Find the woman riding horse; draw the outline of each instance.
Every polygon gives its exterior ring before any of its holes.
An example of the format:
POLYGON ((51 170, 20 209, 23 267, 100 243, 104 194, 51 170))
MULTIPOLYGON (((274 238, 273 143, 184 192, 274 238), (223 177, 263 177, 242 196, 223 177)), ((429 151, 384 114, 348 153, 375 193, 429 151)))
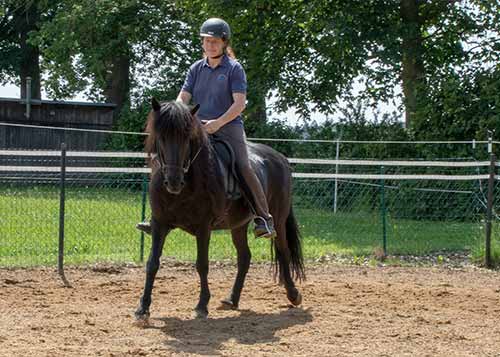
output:
MULTIPOLYGON (((204 123, 204 127, 207 132, 230 143, 235 154, 237 168, 239 171, 252 195, 256 215, 254 219, 255 225, 254 233, 256 237, 272 238, 276 236, 273 219, 269 211, 267 200, 262 185, 250 165, 247 149, 247 145, 243 122, 241 114, 245 108, 247 84, 245 72, 241 64, 235 60, 233 51, 229 45, 231 34, 230 26, 223 19, 211 18, 204 22, 200 30, 205 57, 192 65, 188 72, 183 86, 176 100, 188 104, 192 100, 200 106, 196 116, 204 123)), ((150 231, 149 223, 140 223, 137 227, 142 230, 150 231)))
POLYGON ((197 253, 196 268, 200 278, 200 294, 198 303, 195 308, 196 316, 207 317, 210 294, 208 281, 209 261, 209 244, 212 230, 230 229, 233 243, 236 249, 238 270, 233 286, 227 298, 222 301, 224 306, 233 309, 238 308, 241 294, 251 260, 251 253, 248 245, 247 230, 250 221, 256 218, 255 236, 275 237, 271 241, 275 273, 285 288, 288 300, 294 305, 301 305, 302 297, 293 280, 305 277, 300 235, 292 207, 292 177, 288 159, 267 145, 247 143, 240 114, 245 106, 246 83, 244 70, 238 62, 231 58, 228 43, 230 36, 229 25, 220 19, 210 19, 203 24, 201 31, 206 57, 192 65, 177 101, 165 103, 152 100, 152 110, 148 115, 146 150, 152 159, 150 163, 152 171, 149 189, 152 218, 149 227, 152 236, 150 253, 146 267, 146 277, 143 294, 134 316, 140 324, 148 321, 154 281, 160 265, 160 259, 166 238, 173 229, 179 228, 196 237, 197 253), (214 148, 209 139, 208 134, 216 135, 230 142, 237 157, 237 166, 244 179, 240 189, 243 197, 233 200, 227 196, 214 148), (192 98, 199 103, 191 112, 186 104, 192 98))

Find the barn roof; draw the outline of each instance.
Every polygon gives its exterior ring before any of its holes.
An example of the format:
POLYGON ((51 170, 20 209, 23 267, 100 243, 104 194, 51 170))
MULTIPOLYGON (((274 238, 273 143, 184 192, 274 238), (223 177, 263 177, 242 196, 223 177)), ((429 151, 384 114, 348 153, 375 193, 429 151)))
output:
MULTIPOLYGON (((30 101, 32 105, 48 104, 59 105, 68 105, 79 106, 100 107, 115 108, 117 104, 109 103, 99 103, 91 102, 69 101, 62 101, 40 100, 33 99, 30 101)), ((0 97, 0 102, 16 102, 22 104, 26 103, 26 99, 0 97)))

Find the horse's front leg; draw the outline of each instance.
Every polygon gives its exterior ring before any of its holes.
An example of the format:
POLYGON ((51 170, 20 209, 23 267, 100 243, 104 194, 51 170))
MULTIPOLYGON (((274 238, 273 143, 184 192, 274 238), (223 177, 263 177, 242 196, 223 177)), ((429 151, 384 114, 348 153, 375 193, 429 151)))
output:
POLYGON ((149 308, 151 304, 151 295, 156 274, 160 265, 160 260, 166 236, 172 228, 170 227, 161 226, 153 219, 151 223, 152 233, 152 242, 150 254, 146 266, 146 280, 143 294, 140 300, 140 304, 135 313, 136 321, 140 324, 147 324, 150 313, 149 312, 149 308))
POLYGON ((197 257, 196 266, 200 279, 200 294, 199 301, 195 309, 195 316, 198 318, 206 318, 208 315, 208 305, 210 298, 210 293, 208 283, 209 259, 209 251, 210 231, 208 228, 201 231, 196 235, 197 243, 197 257))

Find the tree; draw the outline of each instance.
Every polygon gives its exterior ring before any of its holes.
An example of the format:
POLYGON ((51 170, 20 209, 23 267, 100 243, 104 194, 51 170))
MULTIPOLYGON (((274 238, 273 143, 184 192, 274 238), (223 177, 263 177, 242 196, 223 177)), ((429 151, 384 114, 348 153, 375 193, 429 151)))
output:
POLYGON ((175 18, 179 14, 171 2, 159 0, 142 1, 138 0, 105 0, 101 1, 87 0, 63 0, 53 20, 42 27, 37 38, 43 53, 43 67, 49 76, 46 82, 48 92, 54 97, 60 98, 69 97, 80 91, 85 91, 88 97, 94 99, 104 98, 107 102, 117 103, 118 113, 129 105, 134 89, 165 84, 177 83, 177 71, 184 71, 186 67, 186 57, 192 58, 191 43, 183 42, 183 24, 175 18), (139 86, 137 81, 141 76, 149 83, 139 86))
MULTIPOLYGON (((500 4, 493 0, 444 1, 440 0, 368 0, 360 2, 349 2, 337 0, 231 0, 123 0, 60 0, 56 2, 43 0, 5 0, 0 9, 1 27, 12 32, 0 38, 0 70, 4 80, 10 80, 21 72, 20 53, 32 53, 27 58, 39 58, 30 48, 39 48, 42 54, 42 68, 46 75, 45 85, 50 97, 65 98, 83 90, 89 98, 117 103, 119 108, 127 107, 130 100, 138 102, 151 90, 174 96, 180 87, 188 66, 202 55, 198 32, 202 22, 209 17, 221 16, 231 24, 234 35, 232 44, 247 73, 249 84, 247 114, 249 128, 256 127, 266 120, 271 98, 276 98, 275 110, 284 111, 293 107, 306 119, 312 109, 325 113, 338 112, 340 99, 350 101, 369 100, 371 104, 394 99, 394 87, 401 86, 406 115, 406 128, 421 128, 420 122, 435 102, 431 97, 435 90, 446 87, 449 80, 479 79, 491 75, 491 66, 484 72, 486 64, 498 63, 500 50, 500 4), (31 29, 15 25, 21 11, 28 20, 31 29), (364 88, 360 93, 353 93, 355 81, 361 81, 364 88), (21 27, 25 33, 25 47, 21 47, 21 37, 21 27), (25 4, 16 8, 12 4, 25 4)), ((36 72, 37 64, 24 65, 36 72)))
POLYGON ((457 35, 464 40, 453 43, 439 33, 445 31, 439 29, 427 36, 428 40, 434 42, 436 48, 443 49, 439 52, 434 50, 429 58, 432 75, 426 76, 427 92, 418 98, 417 108, 412 127, 415 137, 419 139, 448 138, 456 140, 468 140, 472 139, 485 140, 488 130, 496 130, 497 136, 500 131, 500 110, 498 105, 500 98, 500 2, 486 0, 476 0, 461 5, 465 15, 457 23, 454 29, 448 30, 455 39, 457 35), (448 66, 438 66, 442 62, 439 57, 449 54, 452 53, 454 58, 448 66))
POLYGON ((14 0, 7 0, 0 3, 0 70, 1 78, 0 83, 4 84, 8 82, 12 82, 19 83, 21 88, 21 98, 27 98, 26 87, 27 77, 31 77, 31 97, 35 99, 41 99, 40 69, 39 60, 40 55, 38 46, 30 42, 29 38, 32 33, 37 31, 44 16, 47 9, 48 5, 45 1, 35 0, 28 1, 14 0))
POLYGON ((419 4, 421 0, 401 0, 400 7, 401 23, 402 27, 401 36, 401 79, 404 96, 405 112, 405 124, 408 128, 417 109, 418 88, 424 83, 425 75, 425 71, 423 55, 424 50, 423 45, 423 37, 422 28, 424 20, 420 13, 419 4))

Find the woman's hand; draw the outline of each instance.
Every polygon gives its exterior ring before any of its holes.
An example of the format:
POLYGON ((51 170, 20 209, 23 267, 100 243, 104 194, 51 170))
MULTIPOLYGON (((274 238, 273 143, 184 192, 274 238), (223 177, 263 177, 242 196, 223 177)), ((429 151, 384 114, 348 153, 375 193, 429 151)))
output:
POLYGON ((222 126, 218 120, 203 120, 204 127, 208 134, 212 134, 219 130, 222 126))

